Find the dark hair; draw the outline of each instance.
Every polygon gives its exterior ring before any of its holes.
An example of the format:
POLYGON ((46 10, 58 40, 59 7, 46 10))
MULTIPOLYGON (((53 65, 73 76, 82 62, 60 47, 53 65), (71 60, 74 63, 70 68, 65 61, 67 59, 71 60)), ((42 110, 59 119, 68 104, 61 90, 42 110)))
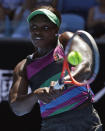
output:
POLYGON ((59 18, 60 23, 61 25, 61 15, 59 11, 57 9, 50 5, 38 5, 31 11, 34 11, 40 9, 46 9, 52 12, 59 18))

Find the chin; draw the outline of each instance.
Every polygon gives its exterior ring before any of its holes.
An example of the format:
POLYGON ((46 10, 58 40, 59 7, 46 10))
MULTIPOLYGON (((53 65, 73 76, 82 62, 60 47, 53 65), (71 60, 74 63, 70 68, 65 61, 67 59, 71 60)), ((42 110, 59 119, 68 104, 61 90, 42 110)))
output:
POLYGON ((45 48, 43 45, 45 44, 37 42, 32 42, 32 43, 35 48, 45 48))

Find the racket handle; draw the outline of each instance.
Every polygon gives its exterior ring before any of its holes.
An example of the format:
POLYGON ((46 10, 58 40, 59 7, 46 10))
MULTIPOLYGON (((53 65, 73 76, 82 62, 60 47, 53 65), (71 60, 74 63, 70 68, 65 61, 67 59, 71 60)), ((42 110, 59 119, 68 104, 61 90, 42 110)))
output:
POLYGON ((60 78, 58 82, 57 80, 56 86, 55 84, 54 89, 60 89, 65 86, 64 85, 64 84, 60 78))
POLYGON ((64 79, 62 78, 61 77, 58 81, 60 85, 63 84, 64 84, 64 79))

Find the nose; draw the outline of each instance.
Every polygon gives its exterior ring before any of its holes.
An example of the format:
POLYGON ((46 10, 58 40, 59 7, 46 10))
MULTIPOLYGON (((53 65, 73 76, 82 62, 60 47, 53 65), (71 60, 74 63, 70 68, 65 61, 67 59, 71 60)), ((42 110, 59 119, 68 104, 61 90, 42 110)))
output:
POLYGON ((40 31, 38 30, 34 32, 34 34, 39 35, 40 33, 40 31))
POLYGON ((32 32, 34 33, 32 34, 36 35, 40 35, 41 34, 41 30, 38 28, 32 32))

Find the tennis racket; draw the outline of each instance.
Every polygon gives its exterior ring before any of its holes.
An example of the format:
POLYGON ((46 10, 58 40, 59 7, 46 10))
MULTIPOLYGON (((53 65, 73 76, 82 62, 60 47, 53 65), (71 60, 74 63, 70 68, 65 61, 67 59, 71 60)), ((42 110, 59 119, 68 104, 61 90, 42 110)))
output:
POLYGON ((57 82, 55 86, 54 85, 54 89, 60 89, 63 85, 68 84, 72 84, 78 86, 88 85, 94 81, 98 73, 99 69, 99 52, 95 41, 93 37, 87 32, 83 30, 78 30, 78 31, 74 33, 68 42, 65 48, 64 57, 62 70, 60 78, 57 82), (87 80, 85 80, 81 82, 79 82, 75 79, 74 78, 71 73, 71 68, 70 70, 69 64, 67 58, 68 54, 70 53, 70 49, 73 41, 76 36, 82 37, 80 38, 83 39, 87 44, 88 42, 89 47, 91 48, 93 52, 94 68, 92 72, 92 73, 91 77, 87 80), (70 78, 70 80, 68 81, 64 81, 65 73, 67 72, 70 78))

